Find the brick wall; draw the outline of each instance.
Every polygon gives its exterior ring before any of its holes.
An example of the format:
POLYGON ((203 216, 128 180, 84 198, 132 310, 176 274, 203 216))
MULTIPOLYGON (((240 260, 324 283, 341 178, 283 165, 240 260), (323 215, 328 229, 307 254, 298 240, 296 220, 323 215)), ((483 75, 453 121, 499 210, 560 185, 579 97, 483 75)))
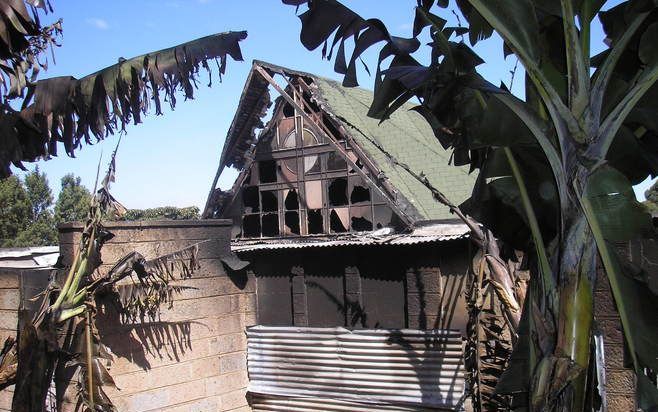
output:
MULTIPOLYGON (((191 279, 177 282, 183 288, 171 307, 163 305, 158 320, 132 324, 122 324, 116 311, 112 305, 100 301, 97 317, 97 326, 103 343, 111 349, 114 357, 110 370, 119 390, 106 390, 119 411, 250 411, 245 396, 247 383, 245 327, 255 323, 255 283, 253 277, 246 275, 228 275, 220 259, 229 252, 230 221, 221 220, 199 221, 135 222, 111 224, 106 227, 116 236, 103 247, 101 271, 107 270, 118 259, 133 250, 140 252, 148 259, 178 250, 195 243, 208 240, 199 246, 200 269, 193 274, 191 279)), ((60 245, 65 264, 69 262, 79 237, 81 225, 68 224, 60 227, 60 245)), ((73 384, 66 396, 67 401, 73 401, 75 389, 73 384)))
MULTIPOLYGON (((595 318, 604 339, 604 352, 606 368, 606 395, 609 411, 637 411, 635 400, 636 380, 633 369, 625 367, 630 365, 630 360, 625 359, 624 341, 621 323, 607 278, 600 271, 595 291, 595 318)), ((655 279, 658 274, 658 242, 654 239, 637 239, 624 244, 617 245, 619 253, 625 254, 631 262, 648 272, 650 278, 655 279)))
MULTIPOLYGON (((51 273, 51 269, 31 269, 9 268, 0 268, 0 346, 4 344, 5 340, 10 336, 16 338, 19 317, 18 314, 20 309, 26 309, 29 317, 39 308, 40 301, 32 301, 30 300, 42 291, 48 283, 49 274, 51 273)), ((13 394, 13 385, 0 392, 0 412, 10 411, 13 394)))
POLYGON ((279 250, 262 250, 239 253, 242 257, 252 262, 251 270, 255 273, 258 285, 259 324, 269 326, 291 326, 369 328, 457 329, 465 334, 467 316, 463 293, 467 270, 470 264, 468 244, 463 240, 413 245, 345 246, 279 250))
POLYGON ((624 360, 623 335, 620 318, 615 305, 607 278, 600 272, 595 289, 595 318, 604 340, 604 348, 606 384, 606 401, 610 411, 628 412, 635 411, 635 378, 633 370, 624 367, 624 360))

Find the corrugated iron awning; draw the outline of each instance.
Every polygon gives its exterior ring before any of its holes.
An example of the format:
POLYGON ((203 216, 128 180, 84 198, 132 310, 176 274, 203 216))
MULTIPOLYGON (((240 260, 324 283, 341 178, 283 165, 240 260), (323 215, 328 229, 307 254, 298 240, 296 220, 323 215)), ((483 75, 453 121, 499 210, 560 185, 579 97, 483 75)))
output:
POLYGON ((358 246, 381 245, 410 245, 435 242, 449 241, 466 238, 470 232, 467 226, 463 224, 434 224, 436 225, 421 226, 408 233, 394 233, 389 229, 355 234, 335 235, 312 237, 278 238, 264 239, 241 239, 232 242, 231 246, 232 252, 244 252, 260 250, 288 249, 318 247, 358 246))
POLYGON ((254 411, 269 410, 286 411, 349 410, 407 410, 411 411, 444 409, 459 410, 465 386, 461 334, 454 330, 411 330, 407 329, 349 330, 341 327, 331 328, 269 327, 257 326, 247 329, 248 351, 249 392, 253 395, 253 406, 254 411))

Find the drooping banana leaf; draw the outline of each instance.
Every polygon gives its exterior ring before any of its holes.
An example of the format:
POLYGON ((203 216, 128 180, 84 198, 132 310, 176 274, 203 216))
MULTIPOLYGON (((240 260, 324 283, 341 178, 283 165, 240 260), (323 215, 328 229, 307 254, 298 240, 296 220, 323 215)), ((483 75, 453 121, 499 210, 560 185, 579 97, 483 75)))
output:
POLYGON ((214 59, 217 64, 219 77, 226 72, 227 55, 238 62, 242 60, 239 42, 247 37, 246 31, 222 33, 204 37, 169 48, 128 59, 121 58, 118 63, 80 79, 68 76, 58 77, 38 81, 29 95, 31 104, 17 114, 0 116, 0 126, 4 132, 0 137, 0 147, 11 148, 7 150, 0 150, 0 177, 11 173, 8 166, 12 163, 21 168, 21 161, 31 161, 57 154, 58 141, 63 143, 66 153, 72 157, 83 142, 92 143, 92 135, 98 141, 119 130, 123 130, 129 122, 139 123, 153 103, 156 114, 162 114, 162 100, 167 101, 173 110, 178 90, 187 99, 193 98, 199 72, 204 67, 212 77, 210 65, 214 59))
POLYGON ((624 264, 629 258, 617 250, 611 241, 626 241, 640 237, 651 228, 650 216, 636 200, 629 182, 620 172, 609 166, 603 166, 592 174, 582 199, 584 208, 599 250, 611 288, 633 364, 638 381, 636 392, 639 406, 645 410, 652 410, 658 406, 658 390, 645 373, 646 368, 655 373, 658 369, 658 362, 656 358, 658 351, 658 329, 654 326, 658 315, 658 308, 656 296, 647 282, 648 276, 630 271, 633 266, 624 264))

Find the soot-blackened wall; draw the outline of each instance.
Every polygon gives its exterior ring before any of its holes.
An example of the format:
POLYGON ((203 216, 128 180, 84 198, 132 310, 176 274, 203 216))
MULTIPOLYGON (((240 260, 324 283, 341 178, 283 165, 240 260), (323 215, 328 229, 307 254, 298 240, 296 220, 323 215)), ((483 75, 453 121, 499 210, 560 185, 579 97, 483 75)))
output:
POLYGON ((312 247, 297 249, 262 250, 240 253, 241 258, 253 262, 247 271, 254 273, 257 281, 258 323, 262 325, 278 325, 320 327, 343 326, 353 328, 406 328, 419 329, 452 328, 465 332, 466 316, 463 294, 469 262, 469 245, 467 239, 402 246, 394 245, 312 247))

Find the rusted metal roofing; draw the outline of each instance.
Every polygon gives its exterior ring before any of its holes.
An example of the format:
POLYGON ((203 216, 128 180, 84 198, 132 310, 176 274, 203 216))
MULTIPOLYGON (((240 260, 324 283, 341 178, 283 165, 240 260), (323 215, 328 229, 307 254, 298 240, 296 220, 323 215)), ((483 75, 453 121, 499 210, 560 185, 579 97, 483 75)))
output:
POLYGON ((450 241, 468 237, 469 229, 465 224, 441 223, 417 227, 413 231, 405 233, 394 233, 392 229, 387 228, 371 232, 356 233, 339 235, 330 235, 309 237, 274 238, 252 239, 242 239, 233 241, 231 245, 232 252, 243 252, 261 250, 286 249, 317 247, 357 246, 380 245, 411 245, 425 243, 450 241))
POLYGON ((39 247, 11 248, 0 248, 0 267, 19 268, 40 268, 53 266, 56 262, 59 256, 59 246, 41 246, 39 247))
POLYGON ((460 410, 465 386, 461 334, 454 330, 414 330, 404 329, 350 330, 343 328, 315 328, 255 326, 247 329, 249 390, 252 395, 252 407, 254 411, 372 411, 388 410, 407 411, 432 410, 460 410))

